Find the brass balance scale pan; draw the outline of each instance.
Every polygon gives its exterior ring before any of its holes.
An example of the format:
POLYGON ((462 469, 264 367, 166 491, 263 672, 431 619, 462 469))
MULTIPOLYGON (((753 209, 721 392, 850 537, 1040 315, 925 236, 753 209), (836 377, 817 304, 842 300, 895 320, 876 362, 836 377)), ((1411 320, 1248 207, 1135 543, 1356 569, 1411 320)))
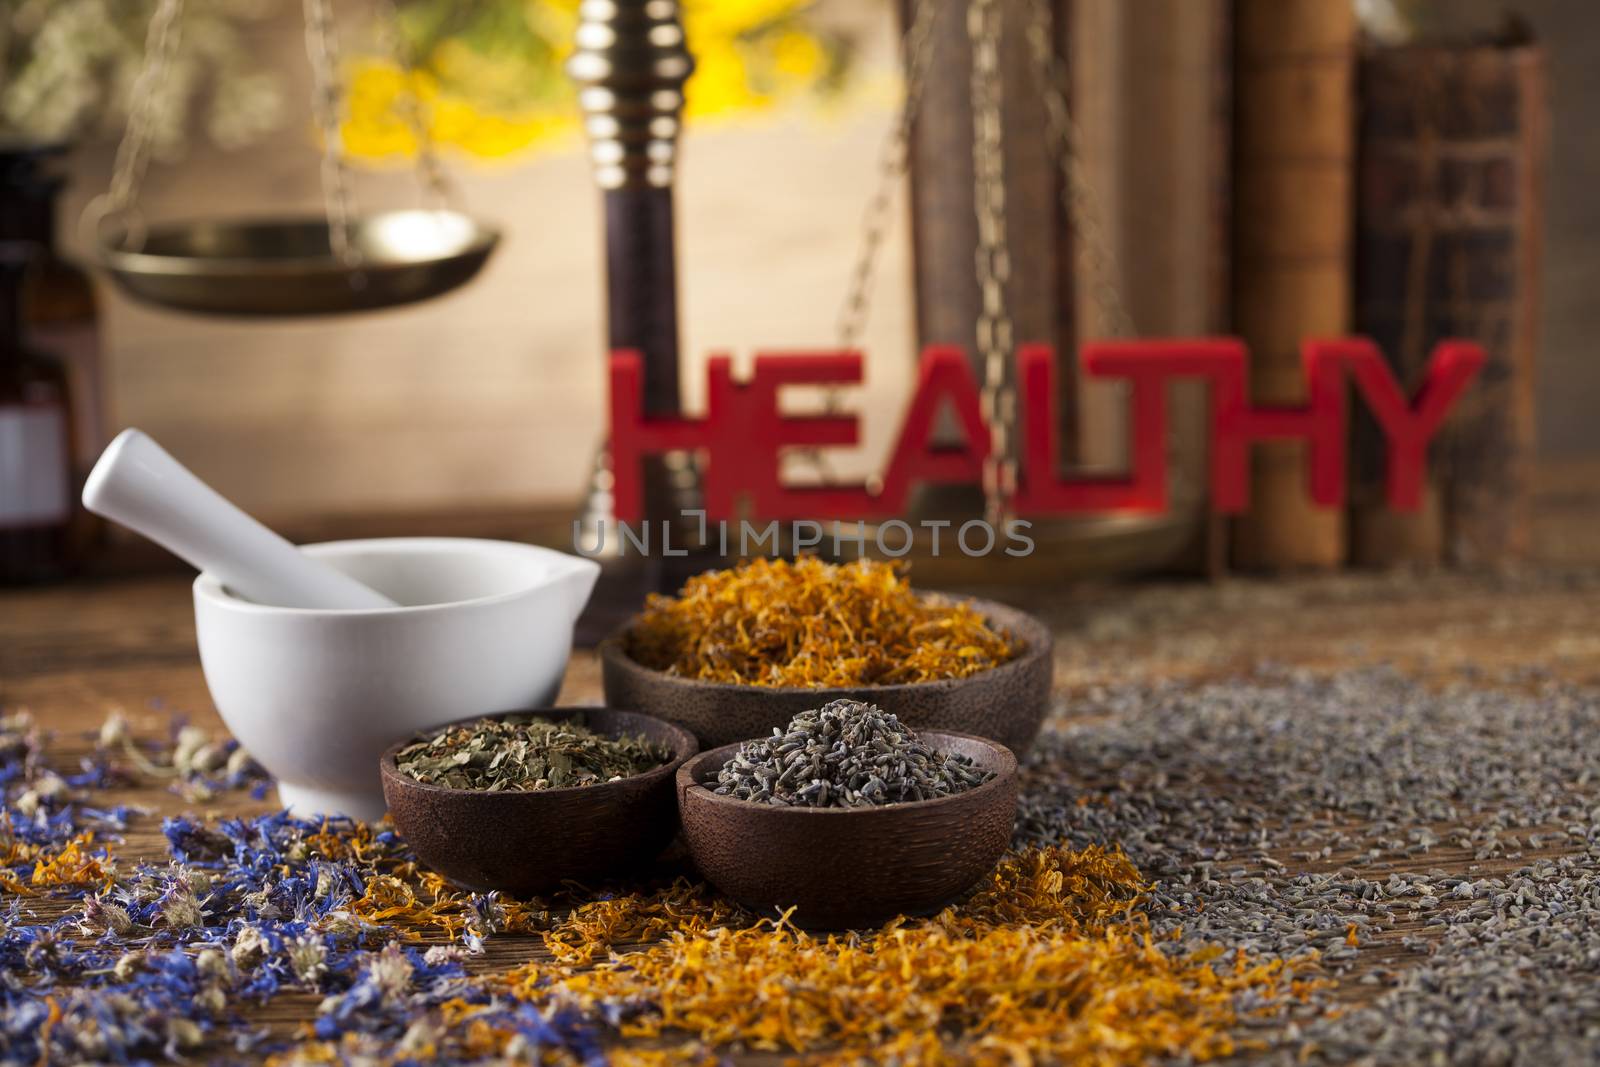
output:
POLYGON ((357 218, 349 226, 349 244, 355 255, 339 256, 333 251, 328 221, 319 218, 165 223, 150 227, 141 240, 125 231, 109 235, 100 248, 101 263, 120 288, 141 302, 183 311, 237 316, 297 316, 373 310, 421 301, 446 293, 473 279, 496 247, 500 231, 461 213, 443 210, 400 210, 357 218))

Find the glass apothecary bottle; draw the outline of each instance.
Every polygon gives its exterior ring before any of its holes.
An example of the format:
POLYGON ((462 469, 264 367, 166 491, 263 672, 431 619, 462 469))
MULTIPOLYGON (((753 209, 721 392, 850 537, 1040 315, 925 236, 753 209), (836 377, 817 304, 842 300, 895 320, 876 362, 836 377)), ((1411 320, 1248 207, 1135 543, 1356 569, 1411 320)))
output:
POLYGON ((98 442, 98 343, 92 290, 85 275, 55 254, 55 213, 62 182, 47 166, 64 153, 61 146, 0 141, 0 586, 54 580, 75 571, 97 527, 78 504, 78 488, 98 442))

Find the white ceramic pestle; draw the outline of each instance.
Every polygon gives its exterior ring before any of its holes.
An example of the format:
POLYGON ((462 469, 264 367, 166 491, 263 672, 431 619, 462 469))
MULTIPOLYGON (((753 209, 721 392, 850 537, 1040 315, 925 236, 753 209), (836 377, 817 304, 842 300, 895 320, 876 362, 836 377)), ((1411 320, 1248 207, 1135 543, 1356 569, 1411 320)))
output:
POLYGON ((276 607, 330 610, 395 608, 396 602, 330 565, 304 553, 217 493, 140 430, 125 429, 105 450, 87 480, 82 497, 87 509, 137 531, 201 570, 210 573, 238 597, 276 607))

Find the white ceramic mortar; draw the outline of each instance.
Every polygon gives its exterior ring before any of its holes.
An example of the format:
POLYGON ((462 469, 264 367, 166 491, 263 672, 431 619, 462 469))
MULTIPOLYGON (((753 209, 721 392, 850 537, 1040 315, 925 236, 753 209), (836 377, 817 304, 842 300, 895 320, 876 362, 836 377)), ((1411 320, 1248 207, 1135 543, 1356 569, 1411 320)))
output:
POLYGON ((457 538, 395 538, 304 545, 303 551, 394 599, 399 607, 349 610, 271 607, 235 597, 208 571, 193 584, 200 655, 207 683, 218 711, 239 742, 278 780, 281 801, 298 815, 341 813, 372 821, 385 812, 377 761, 388 745, 412 733, 475 714, 552 705, 567 666, 575 621, 586 603, 600 568, 591 560, 525 544, 457 538))

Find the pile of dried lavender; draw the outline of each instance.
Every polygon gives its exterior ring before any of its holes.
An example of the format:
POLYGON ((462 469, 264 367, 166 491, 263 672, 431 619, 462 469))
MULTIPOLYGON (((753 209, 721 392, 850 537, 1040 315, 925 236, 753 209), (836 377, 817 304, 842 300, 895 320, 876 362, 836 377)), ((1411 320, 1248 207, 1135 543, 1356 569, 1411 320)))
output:
POLYGON ((1287 956, 1317 948, 1325 968, 1367 1003, 1330 1017, 1315 1003, 1284 1017, 1252 1022, 1283 1063, 1361 1062, 1522 1063, 1600 1062, 1600 775, 1596 775, 1600 701, 1595 692, 1518 675, 1493 686, 1471 677, 1442 693, 1380 668, 1326 677, 1268 668, 1247 679, 1195 686, 1134 682, 1075 695, 1072 720, 1043 735, 1024 769, 1017 842, 1118 843, 1154 884, 1145 906, 1154 928, 1183 935, 1164 947, 1178 953, 1213 944, 1287 956))
POLYGON ((395 758, 398 771, 420 782, 452 788, 491 791, 526 791, 588 786, 634 776, 671 762, 672 754, 669 748, 641 736, 606 737, 571 719, 555 721, 526 714, 483 719, 446 728, 401 750, 395 758))
POLYGON ((784 731, 775 729, 772 737, 747 742, 718 774, 716 793, 745 800, 782 806, 833 807, 868 806, 926 800, 961 792, 986 782, 993 773, 977 768, 968 757, 934 750, 892 714, 881 711, 877 706, 850 700, 838 700, 795 716, 784 731))

